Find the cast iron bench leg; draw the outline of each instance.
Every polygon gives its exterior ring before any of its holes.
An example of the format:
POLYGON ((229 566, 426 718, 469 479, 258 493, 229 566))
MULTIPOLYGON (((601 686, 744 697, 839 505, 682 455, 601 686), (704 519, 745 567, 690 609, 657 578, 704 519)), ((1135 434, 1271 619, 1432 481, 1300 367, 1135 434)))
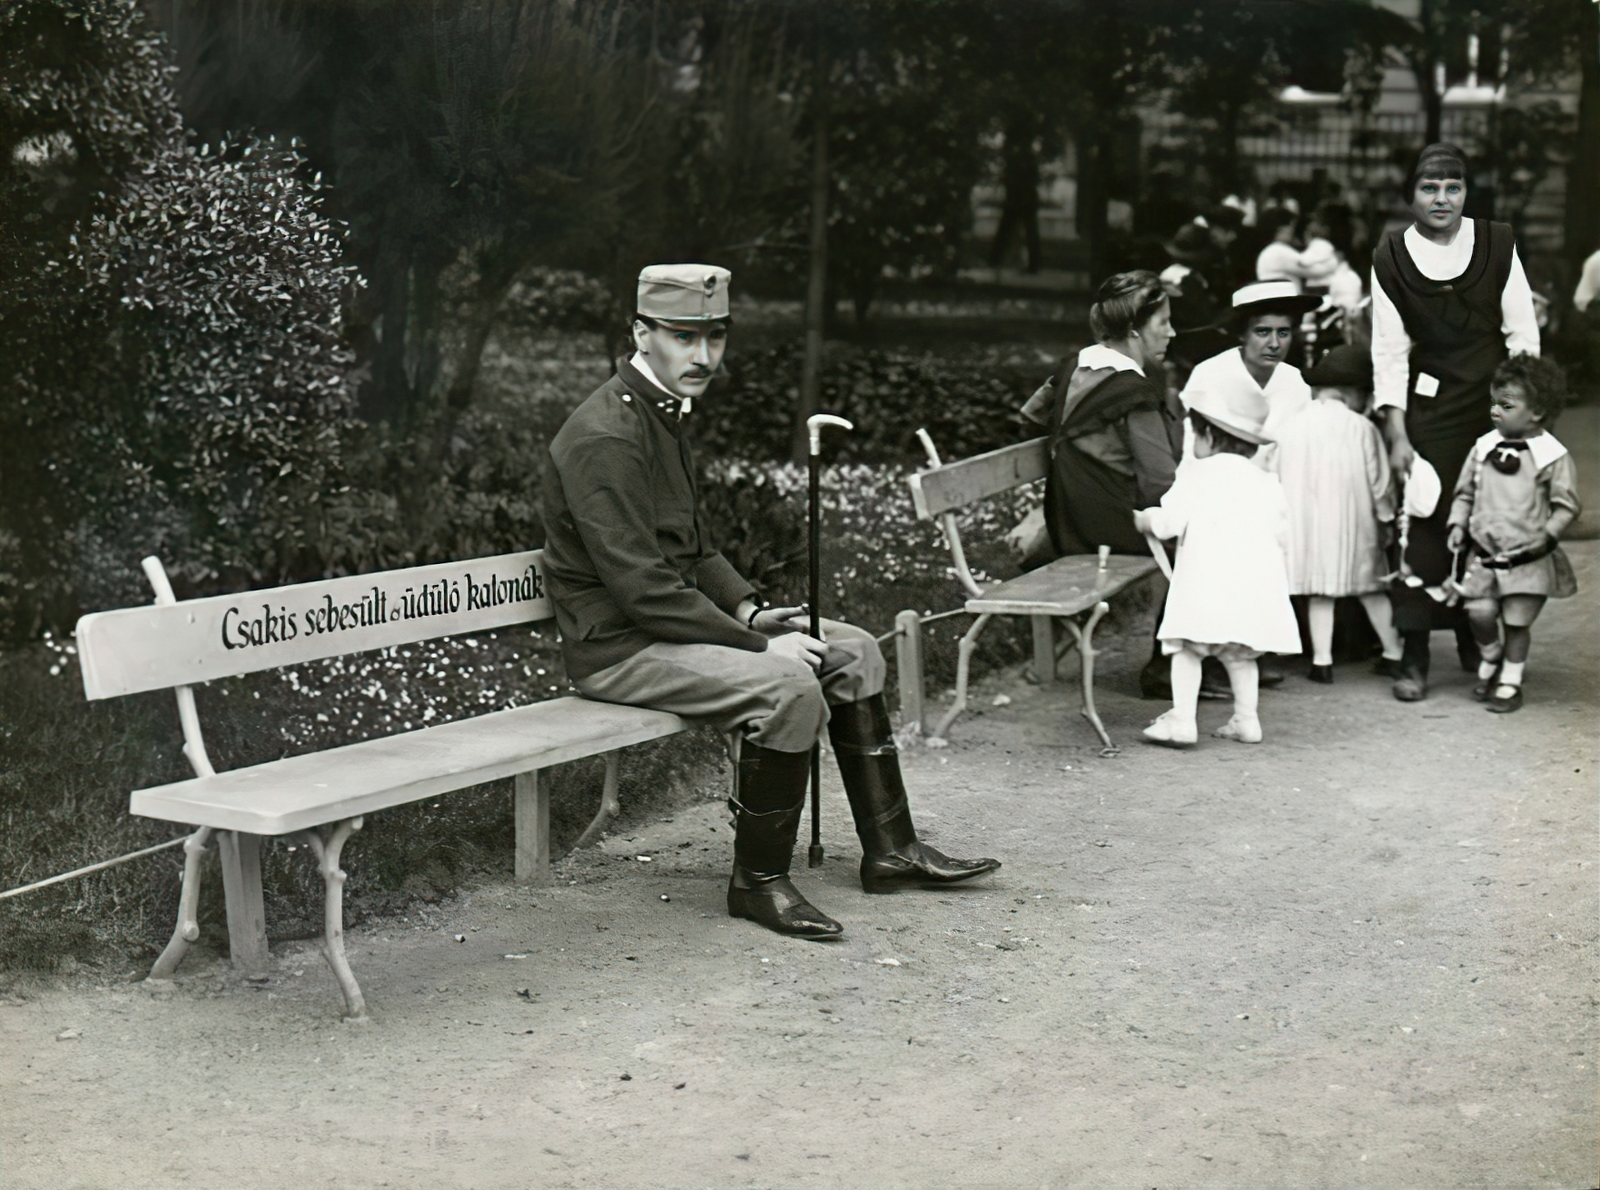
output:
POLYGON ((364 999, 350 967, 345 953, 342 914, 342 892, 347 875, 339 866, 341 850, 351 833, 361 828, 363 820, 360 816, 304 833, 304 837, 316 856, 325 887, 325 935, 324 954, 341 988, 346 1002, 345 1018, 358 1022, 367 1021, 364 999))
POLYGON ((979 615, 969 630, 962 638, 958 647, 958 658, 956 696, 953 705, 936 727, 929 742, 936 740, 944 741, 949 727, 967 705, 967 689, 971 655, 978 638, 994 613, 984 613, 979 615))
POLYGON ((620 811, 619 784, 620 754, 614 751, 604 754, 605 774, 600 807, 595 817, 573 845, 574 851, 584 848, 598 839, 605 825, 620 811))
POLYGON ((197 917, 198 901, 201 883, 201 861, 212 833, 212 828, 201 826, 184 843, 185 861, 177 923, 171 939, 152 967, 148 978, 154 980, 170 979, 185 956, 189 945, 199 938, 200 932, 197 917))
POLYGON ((1104 745, 1103 754, 1110 754, 1120 751, 1112 742, 1095 707, 1093 690, 1095 650, 1092 641, 1094 631, 1099 621, 1109 610, 1109 604, 1103 601, 1096 604, 1081 627, 1072 619, 1066 621, 1074 637, 1081 658, 1081 676, 1083 703, 1082 714, 1091 724, 1104 745))

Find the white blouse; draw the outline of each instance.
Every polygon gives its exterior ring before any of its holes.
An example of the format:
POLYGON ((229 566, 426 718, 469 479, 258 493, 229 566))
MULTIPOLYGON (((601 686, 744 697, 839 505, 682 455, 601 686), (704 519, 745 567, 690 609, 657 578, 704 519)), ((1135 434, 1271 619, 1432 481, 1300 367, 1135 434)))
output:
MULTIPOLYGON (((1375 407, 1391 406, 1404 410, 1408 403, 1411 341, 1399 312, 1374 271, 1372 277, 1372 358, 1374 370, 1375 407)), ((1540 336, 1531 291, 1519 256, 1513 247, 1511 269, 1501 296, 1502 330, 1510 354, 1540 354, 1540 336)), ((1403 234, 1404 247, 1423 276, 1439 282, 1462 275, 1470 263, 1475 243, 1475 221, 1463 218, 1453 242, 1442 246, 1422 236, 1413 224, 1403 234)))

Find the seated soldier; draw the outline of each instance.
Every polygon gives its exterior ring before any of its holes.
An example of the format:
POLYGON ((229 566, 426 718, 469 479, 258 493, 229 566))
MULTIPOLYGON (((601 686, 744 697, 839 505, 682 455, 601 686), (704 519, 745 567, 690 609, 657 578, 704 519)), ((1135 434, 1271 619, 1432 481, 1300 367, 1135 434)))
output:
POLYGON ((736 775, 734 863, 727 896, 730 916, 749 918, 781 934, 806 938, 837 937, 843 927, 806 901, 788 878, 808 782, 810 749, 826 723, 863 849, 860 876, 868 893, 967 880, 1000 867, 996 859, 954 860, 919 841, 913 826, 882 692, 886 666, 873 636, 847 624, 823 620, 825 642, 802 632, 805 609, 765 607, 748 582, 707 542, 697 503, 695 471, 683 425, 721 362, 729 330, 728 270, 708 265, 655 265, 641 272, 633 326, 634 354, 573 412, 551 443, 546 485, 546 575, 570 679, 587 698, 664 710, 743 735, 736 775))

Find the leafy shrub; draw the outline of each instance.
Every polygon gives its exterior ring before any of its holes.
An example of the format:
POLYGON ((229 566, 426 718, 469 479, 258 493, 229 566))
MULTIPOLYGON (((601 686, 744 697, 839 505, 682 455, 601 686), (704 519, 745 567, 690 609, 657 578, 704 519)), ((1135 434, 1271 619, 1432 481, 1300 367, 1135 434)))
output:
POLYGON ((604 333, 615 329, 628 312, 618 310, 612 293, 603 283, 579 271, 535 267, 527 270, 511 285, 498 316, 500 322, 511 327, 544 330, 604 333))
MULTIPOLYGON (((915 353, 899 349, 864 349, 830 343, 821 378, 821 408, 854 421, 854 432, 830 437, 827 449, 829 461, 917 465, 926 457, 914 433, 925 427, 944 456, 957 459, 1026 438, 1018 410, 1051 368, 1036 356, 998 348, 976 349, 958 354, 915 353)), ((730 362, 731 379, 696 415, 696 435, 705 453, 764 460, 787 458, 801 367, 801 347, 788 344, 730 362)))
POLYGON ((352 428, 344 454, 343 484, 324 499, 317 543, 317 571, 330 575, 364 572, 535 548, 544 541, 539 492, 547 443, 560 419, 554 411, 538 408, 520 410, 491 407, 462 411, 445 437, 434 420, 404 432, 380 423, 352 428))
POLYGON ((340 341, 342 299, 355 274, 340 262, 343 248, 336 228, 318 211, 317 189, 301 177, 305 164, 297 149, 265 141, 198 151, 172 143, 125 182, 115 207, 91 219, 79 261, 91 290, 119 303, 121 347, 130 360, 131 405, 118 428, 126 462, 106 500, 117 500, 130 484, 182 512, 183 537, 166 548, 193 583, 259 581, 304 573, 312 558, 323 492, 337 479, 340 441, 353 400, 347 372, 353 357, 340 341))
POLYGON ((0 351, 13 370, 0 399, 0 529, 19 560, 20 579, 0 593, 6 635, 27 638, 49 623, 62 628, 85 606, 142 597, 136 558, 154 552, 171 561, 181 587, 239 585, 301 574, 314 563, 319 504, 337 476, 339 436, 350 406, 349 355, 341 343, 341 308, 354 274, 343 264, 340 231, 319 211, 319 189, 295 146, 260 140, 199 150, 187 141, 172 89, 165 45, 145 24, 136 0, 26 0, 0 9, 6 67, 0 78, 0 239, 0 351))

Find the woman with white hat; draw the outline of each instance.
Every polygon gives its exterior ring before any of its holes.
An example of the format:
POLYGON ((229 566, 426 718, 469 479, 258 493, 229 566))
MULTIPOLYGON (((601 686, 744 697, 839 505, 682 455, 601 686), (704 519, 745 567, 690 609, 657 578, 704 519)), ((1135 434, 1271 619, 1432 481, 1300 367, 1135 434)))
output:
MULTIPOLYGON (((1237 289, 1232 296, 1232 322, 1240 344, 1196 365, 1179 397, 1186 408, 1191 409, 1210 392, 1230 391, 1241 386, 1253 387, 1266 404, 1265 432, 1270 443, 1282 422, 1310 405, 1311 392, 1298 368, 1288 362, 1295 328, 1303 314, 1321 304, 1318 296, 1301 294, 1296 281, 1257 281, 1237 289)), ((1270 447, 1256 454, 1256 465, 1271 470, 1277 453, 1270 447)), ((1186 432, 1185 458, 1192 455, 1192 432, 1186 432)))
POLYGON ((1215 735, 1252 744, 1263 739, 1257 700, 1259 677, 1256 660, 1265 651, 1292 655, 1300 650, 1299 631, 1290 602, 1285 556, 1288 528, 1287 503, 1279 480, 1253 465, 1250 459, 1266 441, 1267 402, 1258 385, 1245 375, 1200 392, 1188 415, 1194 434, 1192 456, 1158 506, 1134 514, 1139 531, 1179 541, 1176 563, 1158 635, 1163 651, 1171 657, 1172 708, 1144 730, 1146 739, 1170 746, 1189 746, 1197 741, 1196 711, 1204 659, 1218 657, 1227 672, 1234 699, 1233 716, 1215 735))

